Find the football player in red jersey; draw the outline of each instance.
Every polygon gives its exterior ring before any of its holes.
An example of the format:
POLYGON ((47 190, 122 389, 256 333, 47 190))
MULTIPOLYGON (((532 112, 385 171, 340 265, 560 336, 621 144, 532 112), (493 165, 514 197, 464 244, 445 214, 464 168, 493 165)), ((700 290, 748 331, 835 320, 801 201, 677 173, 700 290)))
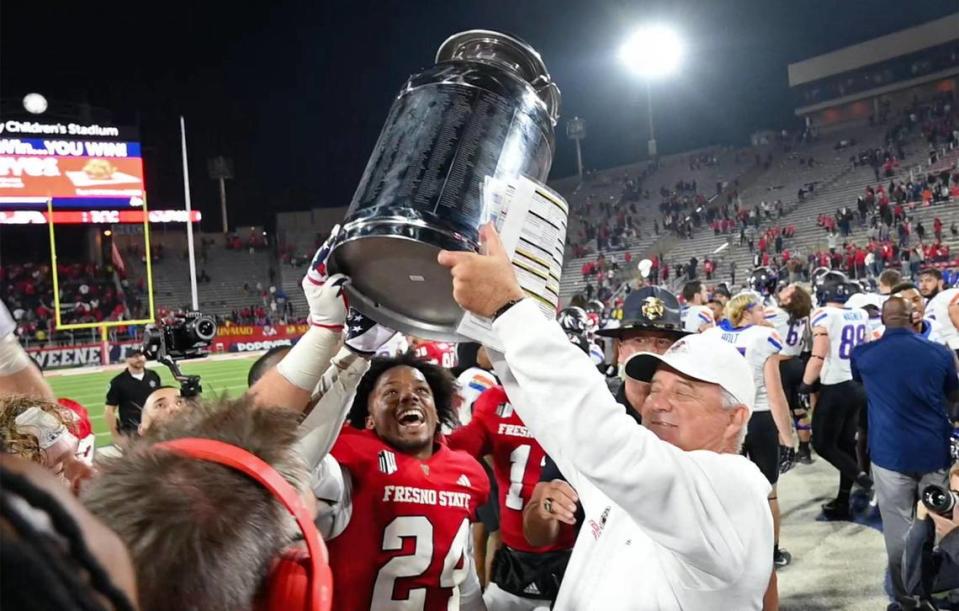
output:
POLYGON ((488 495, 488 479, 474 458, 440 444, 439 424, 452 424, 455 418, 452 398, 456 389, 451 375, 443 369, 408 358, 375 360, 353 391, 353 375, 393 332, 377 332, 377 325, 347 320, 347 304, 343 291, 346 278, 340 275, 327 276, 326 261, 331 248, 328 242, 319 249, 302 284, 310 310, 310 329, 275 367, 268 369, 248 391, 260 406, 280 405, 299 410, 316 403, 304 422, 299 450, 311 468, 311 486, 319 513, 314 520, 328 542, 334 581, 334 608, 352 611, 366 609, 440 610, 457 609, 476 611, 485 608, 469 550, 470 519, 488 495), (343 354, 335 354, 345 325, 347 333, 346 347, 363 359, 349 363, 343 354), (338 432, 348 409, 349 422, 328 454, 327 439, 338 432))
POLYGON ((458 363, 457 348, 455 344, 444 342, 427 340, 413 337, 410 337, 410 349, 414 356, 417 360, 449 369, 456 367, 458 363))
POLYGON ((454 422, 455 381, 446 370, 409 357, 375 360, 357 388, 346 426, 314 478, 314 494, 328 505, 333 515, 326 533, 334 578, 334 609, 372 609, 483 609, 482 596, 470 553, 470 523, 478 506, 487 499, 488 479, 477 461, 466 453, 450 449, 441 441, 440 426, 454 422))
POLYGON ((473 417, 469 424, 458 429, 447 437, 451 448, 465 451, 478 458, 488 455, 493 457, 493 470, 498 490, 500 535, 503 546, 496 552, 489 584, 484 595, 486 606, 491 611, 504 609, 521 610, 550 606, 557 592, 575 538, 573 528, 567 525, 558 539, 550 545, 536 547, 527 543, 523 531, 523 509, 539 479, 546 454, 532 437, 510 403, 502 386, 495 386, 482 393, 474 404, 473 417))

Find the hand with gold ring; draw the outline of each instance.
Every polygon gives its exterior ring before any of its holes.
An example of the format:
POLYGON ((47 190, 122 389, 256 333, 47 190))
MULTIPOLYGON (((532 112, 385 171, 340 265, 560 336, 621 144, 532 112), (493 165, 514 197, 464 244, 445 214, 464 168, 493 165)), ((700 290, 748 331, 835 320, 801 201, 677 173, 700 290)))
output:
POLYGON ((572 525, 576 524, 575 515, 578 496, 574 489, 565 481, 557 479, 550 482, 541 482, 536 486, 529 502, 540 519, 561 522, 572 525))

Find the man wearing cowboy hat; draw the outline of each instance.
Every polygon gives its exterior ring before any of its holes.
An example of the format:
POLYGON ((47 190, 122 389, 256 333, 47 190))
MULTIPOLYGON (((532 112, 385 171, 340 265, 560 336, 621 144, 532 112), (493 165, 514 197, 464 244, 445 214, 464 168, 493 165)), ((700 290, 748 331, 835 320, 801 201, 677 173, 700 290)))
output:
POLYGON ((627 379, 623 373, 623 365, 634 353, 647 352, 664 353, 674 341, 689 334, 683 328, 680 305, 675 295, 663 288, 651 286, 631 292, 627 297, 623 307, 623 318, 618 326, 609 326, 596 332, 598 336, 612 339, 619 377, 611 378, 608 385, 619 403, 627 407, 627 413, 640 421, 639 410, 649 391, 649 384, 640 381, 627 379))

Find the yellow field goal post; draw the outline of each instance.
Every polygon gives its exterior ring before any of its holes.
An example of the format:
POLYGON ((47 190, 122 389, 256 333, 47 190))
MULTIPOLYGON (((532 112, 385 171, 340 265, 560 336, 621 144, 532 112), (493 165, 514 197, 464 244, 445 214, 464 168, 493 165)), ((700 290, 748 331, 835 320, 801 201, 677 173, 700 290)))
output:
POLYGON ((145 261, 145 271, 147 290, 147 297, 149 318, 133 320, 103 321, 99 322, 63 324, 59 290, 58 261, 56 246, 56 234, 53 203, 52 198, 47 200, 47 222, 49 230, 49 239, 53 286, 56 331, 66 331, 98 328, 101 332, 101 340, 105 342, 108 329, 114 327, 151 324, 155 322, 155 311, 152 269, 152 260, 150 248, 150 237, 149 216, 145 194, 142 206, 145 261))

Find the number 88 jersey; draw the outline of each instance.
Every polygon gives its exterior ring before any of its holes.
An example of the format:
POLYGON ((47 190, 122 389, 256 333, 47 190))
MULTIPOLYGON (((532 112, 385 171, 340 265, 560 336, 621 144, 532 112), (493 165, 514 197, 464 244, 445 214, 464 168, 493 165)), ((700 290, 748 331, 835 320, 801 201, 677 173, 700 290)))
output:
POLYGON ((865 310, 858 308, 847 308, 832 306, 825 306, 814 311, 811 318, 811 325, 813 329, 813 343, 818 329, 824 329, 829 336, 829 351, 826 357, 820 377, 821 384, 838 384, 852 379, 850 360, 853 349, 858 345, 868 341, 869 317, 865 310))

